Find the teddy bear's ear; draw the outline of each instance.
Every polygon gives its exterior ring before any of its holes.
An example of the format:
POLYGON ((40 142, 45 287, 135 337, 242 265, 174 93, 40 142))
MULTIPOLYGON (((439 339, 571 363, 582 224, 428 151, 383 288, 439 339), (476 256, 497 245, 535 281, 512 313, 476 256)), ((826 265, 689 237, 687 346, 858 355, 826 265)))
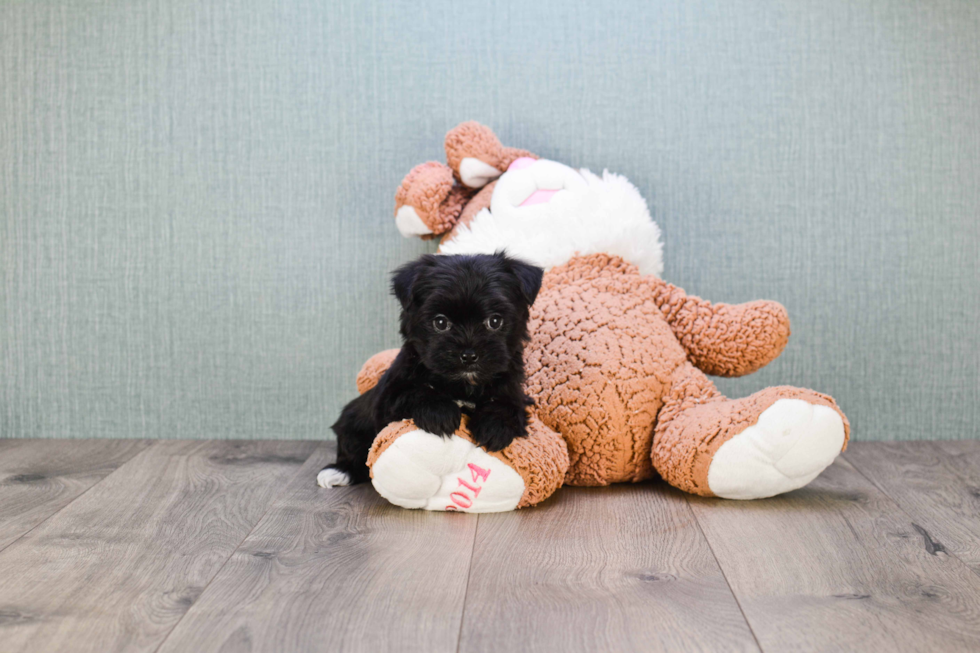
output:
POLYGON ((525 157, 538 158, 527 151, 504 147, 491 129, 474 121, 461 123, 446 135, 445 144, 447 162, 458 180, 464 185, 470 188, 480 188, 501 175, 515 159, 525 157))
POLYGON ((415 260, 401 266, 393 273, 391 286, 392 292, 400 303, 403 309, 407 309, 417 299, 417 283, 426 270, 434 266, 437 262, 434 255, 426 254, 415 260))
POLYGON ((398 229, 404 237, 420 236, 424 238, 430 238, 448 231, 456 224, 463 207, 472 194, 471 190, 456 183, 451 169, 439 162, 428 162, 414 167, 403 180, 395 196, 395 218, 398 229))

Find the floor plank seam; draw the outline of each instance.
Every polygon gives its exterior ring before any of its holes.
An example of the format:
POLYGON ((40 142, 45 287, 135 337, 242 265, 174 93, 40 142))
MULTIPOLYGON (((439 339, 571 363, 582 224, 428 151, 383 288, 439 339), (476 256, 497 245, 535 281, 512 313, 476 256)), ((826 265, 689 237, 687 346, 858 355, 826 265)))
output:
MULTIPOLYGON (((200 602, 213 582, 220 574, 227 564, 276 504, 277 500, 273 497, 266 509, 218 568, 207 582, 202 590, 195 600, 174 624, 157 646, 153 649, 153 653, 157 653, 169 639, 169 638, 188 614, 193 610, 194 604, 200 602)), ((322 447, 322 444, 313 448, 310 454, 297 469, 297 474, 322 447)), ((283 487, 288 487, 293 478, 283 483, 283 487)))
MULTIPOLYGON (((948 472, 958 479, 962 483, 968 487, 973 485, 973 481, 968 477, 962 475, 959 470, 954 467, 948 469, 948 472)), ((941 440, 939 441, 925 441, 928 445, 935 452, 937 456, 943 457, 947 457, 947 454, 939 447, 938 442, 945 442, 941 440)))
MULTIPOLYGON (((900 501, 887 492, 885 488, 880 485, 863 471, 857 463, 844 453, 842 455, 852 467, 856 471, 872 485, 876 488, 889 500, 908 518, 910 523, 915 527, 923 528, 916 521, 914 517, 907 511, 900 501)), ((966 563, 963 559, 943 546, 943 552, 948 556, 955 559, 959 562, 971 573, 980 577, 980 570, 975 570, 971 565, 966 563)))
POLYGON ((731 595, 736 603, 742 617, 754 640, 759 651, 764 651, 764 650, 745 612, 737 595, 734 591, 723 566, 715 553, 710 541, 707 537, 692 507, 691 507, 689 498, 685 497, 685 504, 711 554, 721 574, 725 581, 731 595))
POLYGON ((476 525, 474 528, 473 542, 471 548, 470 558, 467 573, 466 581, 464 585, 464 592, 463 603, 460 616, 460 624, 457 639, 456 653, 459 653, 462 641, 461 637, 465 621, 466 609, 470 580, 474 563, 475 551, 475 547, 478 535, 481 515, 477 513, 476 518, 476 525))
POLYGON ((6 545, 0 548, 0 554, 40 527, 54 517, 59 514, 96 487, 128 465, 142 455, 156 447, 160 441, 158 440, 136 453, 109 473, 88 487, 63 506, 50 514, 26 531, 18 536, 6 545))

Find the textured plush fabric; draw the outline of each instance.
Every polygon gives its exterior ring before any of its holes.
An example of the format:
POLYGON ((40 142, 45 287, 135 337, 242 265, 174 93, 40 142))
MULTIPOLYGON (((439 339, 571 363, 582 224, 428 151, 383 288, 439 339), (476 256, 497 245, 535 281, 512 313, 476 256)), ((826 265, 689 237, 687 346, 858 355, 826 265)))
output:
POLYGON ((477 213, 488 206, 493 187, 492 183, 478 192, 461 182, 459 171, 464 159, 474 158, 486 163, 497 170, 496 174, 500 174, 516 159, 522 157, 534 157, 528 152, 514 148, 505 148, 490 129, 474 121, 469 121, 459 125, 448 132, 444 141, 444 147, 448 165, 435 162, 427 162, 416 166, 405 176, 395 196, 395 216, 406 206, 414 208, 420 220, 436 235, 444 234, 447 239, 457 224, 467 225, 477 213))
MULTIPOLYGON (((534 506, 549 497, 563 484, 569 464, 569 460, 565 443, 557 433, 542 424, 540 420, 532 416, 528 423, 528 437, 517 439, 501 452, 487 452, 491 457, 496 458, 518 473, 524 483, 524 489, 515 508, 534 506)), ((418 430, 412 420, 403 420, 391 424, 382 431, 374 441, 368 456, 368 464, 372 469, 371 474, 374 478, 374 467, 380 458, 400 437, 418 430)), ((465 416, 455 435, 469 442, 474 443, 465 416)))
MULTIPOLYGON (((550 160, 524 158, 500 173, 492 162, 476 158, 502 149, 490 128, 468 123, 450 131, 445 142, 456 177, 468 186, 494 185, 489 208, 482 208, 468 225, 442 224, 441 254, 493 252, 503 246, 546 270, 531 312, 525 351, 526 393, 534 400, 529 412, 541 420, 506 460, 489 458, 467 435, 444 438, 396 422, 380 433, 369 461, 374 487, 397 506, 435 510, 502 511, 545 499, 558 485, 529 497, 516 467, 539 469, 552 452, 533 443, 543 435, 560 442, 565 484, 598 485, 648 479, 655 471, 675 487, 697 494, 742 500, 770 497, 805 486, 830 465, 847 445, 850 423, 830 396, 789 386, 768 388, 744 399, 726 400, 704 372, 736 377, 760 369, 780 355, 790 335, 789 317, 780 303, 759 300, 740 305, 712 304, 661 280, 662 252, 660 233, 637 189, 624 178, 604 173, 603 178, 550 160), (480 461, 497 480, 486 487, 467 486, 465 468, 480 461)), ((397 196, 420 198, 426 205, 403 204, 396 211, 396 222, 406 237, 418 234, 400 223, 404 211, 437 212, 422 165, 409 172, 397 196)), ((385 351, 368 361, 358 376, 359 388, 374 382, 393 352, 385 351)), ((448 216, 459 214, 456 202, 442 193, 448 216)))
POLYGON ((395 348, 383 351, 371 357, 361 368, 356 377, 356 385, 358 393, 362 394, 377 384, 383 374, 390 366, 397 356, 399 349, 395 348))
POLYGON ((714 496, 707 479, 714 453, 731 438, 757 423, 761 414, 779 399, 801 399, 812 405, 828 406, 839 414, 844 423, 844 449, 849 438, 850 429, 848 420, 831 397, 810 390, 783 386, 766 388, 746 398, 731 400, 724 398, 702 372, 689 363, 684 363, 673 371, 655 432, 652 458, 654 466, 664 480, 684 491, 705 496, 714 496))
POLYGON ((378 459, 399 437, 417 429, 412 420, 407 419, 397 422, 393 422, 380 432, 375 439, 369 452, 367 463, 371 468, 378 459))
POLYGON ((738 305, 714 304, 695 296, 688 295, 681 289, 655 278, 650 281, 655 302, 696 367, 708 374, 725 377, 739 377, 755 372, 771 362, 783 351, 790 337, 790 323, 788 314, 782 305, 774 301, 757 300, 738 305), (738 338, 726 338, 729 333, 738 333, 738 338))
POLYGON ((670 373, 685 360, 685 353, 661 313, 644 279, 637 274, 635 267, 606 255, 599 254, 577 259, 546 273, 528 325, 532 338, 525 355, 528 394, 536 401, 537 413, 544 423, 562 434, 568 444, 570 464, 566 482, 576 485, 604 485, 615 482, 643 480, 654 475, 650 457, 654 427, 670 373))
POLYGON ((443 236, 440 242, 441 244, 447 242, 452 239, 457 230, 470 224, 477 214, 490 206, 490 199, 497 183, 493 181, 478 191, 464 207, 456 224, 453 228, 443 236))
MULTIPOLYGON (((546 426, 536 417, 532 416, 528 421, 528 437, 516 439, 506 448, 499 452, 489 452, 491 456, 498 458, 517 471, 525 482, 525 491, 517 507, 521 508, 536 505, 553 494, 564 482, 569 465, 569 459, 566 444, 556 432, 546 426)), ((473 440, 466 431, 466 439, 473 440)))
MULTIPOLYGON (((598 253, 614 254, 637 266, 643 274, 660 275, 663 271, 663 250, 660 229, 651 218, 646 202, 636 187, 625 177, 608 172, 598 175, 583 169, 577 170, 555 161, 525 159, 530 163, 516 170, 509 170, 495 181, 490 205, 477 213, 467 224, 454 226, 449 238, 443 240, 439 251, 446 254, 507 252, 512 256, 545 268, 567 261, 571 256, 598 253), (534 201, 541 193, 546 201, 534 201)), ((462 213, 469 214, 468 204, 462 213)))
POLYGON ((723 360, 737 361, 737 353, 748 353, 751 364, 730 363, 733 370, 755 370, 776 357, 785 345, 788 327, 785 311, 776 303, 759 301, 740 306, 714 306, 654 278, 640 276, 634 267, 606 254, 577 258, 546 274, 528 326, 533 338, 526 351, 527 387, 542 421, 565 437, 571 462, 565 482, 575 485, 598 485, 649 478, 655 468, 670 483, 691 493, 710 494, 706 483, 708 465, 716 448, 749 425, 778 398, 816 398, 820 404, 838 408, 828 396, 795 388, 770 388, 743 400, 725 400, 706 376, 689 362, 685 340, 694 344, 695 358, 716 369, 723 360), (693 414, 686 409, 710 401, 712 405, 693 414), (699 337, 691 338, 700 321, 705 330, 699 337), (685 315, 690 310, 698 319, 685 315))
MULTIPOLYGON (((694 341, 707 366, 724 357, 704 353, 748 350, 757 357, 753 365, 735 365, 739 370, 763 365, 777 355, 785 343, 788 324, 779 304, 756 301, 744 306, 711 305, 655 278, 638 275, 636 268, 615 257, 599 254, 575 259, 546 273, 532 311, 525 360, 527 374, 526 391, 536 401, 529 438, 517 440, 500 454, 492 453, 520 473, 528 488, 518 507, 536 504, 551 495, 561 484, 595 485, 644 480, 657 473, 674 486, 691 493, 712 496, 707 477, 713 456, 723 444, 755 424, 762 413, 780 399, 801 399, 810 404, 829 407, 840 415, 844 425, 844 447, 849 437, 849 423, 832 398, 817 392, 788 386, 768 388, 743 399, 727 400, 690 360, 680 340, 696 321, 683 317, 689 309, 710 327, 702 341, 694 341)), ((375 385, 398 351, 386 350, 368 360, 357 377, 362 392, 375 385)), ((417 429, 409 420, 390 425, 376 439, 369 457, 369 466, 400 436, 417 429)), ((457 434, 472 442, 464 425, 457 434)))
MULTIPOLYGON (((532 415, 528 422, 528 437, 515 440, 501 452, 487 452, 492 456, 499 459, 518 472, 525 484, 525 489, 517 507, 522 508, 537 504, 550 496, 564 483, 569 464, 569 459, 566 444, 560 436, 541 422, 537 417, 532 415)), ((360 394, 375 386, 397 355, 399 349, 391 349, 377 354, 369 359, 362 367, 357 377, 357 384, 360 394)), ((381 455, 399 437, 416 429, 413 420, 402 420, 387 427, 375 439, 368 456, 368 464, 371 468, 381 455)), ((474 442, 470 435, 465 418, 456 434, 469 442, 474 442)))
POLYGON ((459 184, 454 184, 453 171, 442 163, 428 162, 415 167, 405 178, 395 195, 395 209, 396 217, 405 205, 413 207, 421 221, 435 234, 445 233, 456 223, 462 209, 473 193, 468 189, 459 184))
POLYGON ((493 127, 502 142, 577 167, 622 173, 642 192, 665 236, 665 279, 694 295, 735 304, 763 297, 781 302, 794 320, 785 354, 754 376, 717 381, 720 391, 740 397, 777 383, 817 388, 836 397, 852 422, 854 439, 980 438, 980 110, 980 3, 963 1, 839 0, 776 3, 747 0, 468 3, 445 0, 241 0, 237 2, 9 0, 0 9, 0 436, 36 437, 327 438, 342 405, 354 396, 353 374, 372 353, 398 345, 397 304, 388 294, 388 272, 437 244, 402 238, 392 226, 392 194, 405 173, 422 161, 445 160, 441 137, 461 121, 476 120, 493 127))

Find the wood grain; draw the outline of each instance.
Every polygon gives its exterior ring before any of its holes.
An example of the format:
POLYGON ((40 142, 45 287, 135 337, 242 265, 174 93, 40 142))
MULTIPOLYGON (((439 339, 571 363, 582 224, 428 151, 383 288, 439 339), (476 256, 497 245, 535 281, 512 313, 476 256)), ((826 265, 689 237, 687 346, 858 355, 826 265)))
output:
POLYGON ((325 490, 315 486, 315 473, 333 458, 333 446, 322 446, 297 476, 166 641, 160 653, 191 651, 451 651, 456 650, 477 516, 402 510, 381 499, 369 484, 325 490))
POLYGON ((65 506, 148 446, 149 440, 44 440, 8 439, 0 441, 0 550, 65 506))
POLYGON ((955 442, 859 442, 850 447, 844 455, 854 466, 894 500, 949 553, 966 563, 975 573, 980 574, 980 441, 959 441, 955 442))
POLYGON ((544 505, 521 512, 481 515, 471 571, 459 651, 620 651, 759 650, 681 492, 660 483, 616 486, 602 489, 564 488, 544 505))
POLYGON ((151 446, 51 518, 0 552, 0 635, 3 651, 154 651, 265 512, 272 500, 317 446, 312 442, 161 441, 151 446))
POLYGON ((334 443, 302 442, 0 441, 0 529, 40 520, 0 552, 0 651, 262 651, 759 650, 980 650, 980 576, 969 569, 976 553, 980 448, 975 442, 858 444, 807 488, 766 501, 738 502, 689 497, 662 484, 564 489, 540 507, 512 513, 476 516, 406 511, 388 505, 368 485, 327 491, 314 486, 315 471, 334 457, 334 443))
POLYGON ((768 500, 739 502, 690 497, 692 508, 763 650, 824 651, 828 650, 953 651, 980 650, 980 580, 957 558, 947 555, 927 530, 911 521, 903 511, 845 460, 840 459, 806 488, 768 500))

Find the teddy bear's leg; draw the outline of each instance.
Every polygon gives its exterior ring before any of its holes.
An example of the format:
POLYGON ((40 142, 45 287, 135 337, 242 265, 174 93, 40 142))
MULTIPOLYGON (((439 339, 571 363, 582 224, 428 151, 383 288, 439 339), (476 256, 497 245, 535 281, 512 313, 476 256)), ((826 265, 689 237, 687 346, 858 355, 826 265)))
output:
POLYGON ((694 365, 707 374, 726 377, 738 377, 754 372, 771 362, 784 350, 790 335, 790 321, 785 309, 779 302, 760 300, 734 305, 721 303, 713 304, 696 296, 686 294, 684 290, 655 277, 646 277, 655 301, 694 365))
POLYGON ((704 374, 687 361, 675 371, 655 429, 652 456, 654 467, 668 483, 685 491, 701 495, 737 499, 763 498, 794 490, 807 484, 829 466, 846 445, 849 429, 848 421, 831 397, 809 390, 786 386, 768 388, 742 399, 730 400, 722 396, 704 374))
POLYGON ((483 512, 502 512, 537 504, 547 498, 561 485, 568 467, 567 449, 561 437, 532 416, 529 420, 527 438, 519 438, 501 452, 488 452, 473 443, 464 423, 454 436, 446 438, 418 429, 410 419, 391 424, 377 436, 368 458, 373 484, 378 492, 392 503, 404 507, 440 511, 483 512))
POLYGON ((516 160, 523 157, 537 158, 529 152, 515 148, 504 147, 491 129, 473 120, 459 125, 448 132, 445 141, 445 148, 448 165, 463 184, 471 188, 481 188, 501 175, 516 160))

